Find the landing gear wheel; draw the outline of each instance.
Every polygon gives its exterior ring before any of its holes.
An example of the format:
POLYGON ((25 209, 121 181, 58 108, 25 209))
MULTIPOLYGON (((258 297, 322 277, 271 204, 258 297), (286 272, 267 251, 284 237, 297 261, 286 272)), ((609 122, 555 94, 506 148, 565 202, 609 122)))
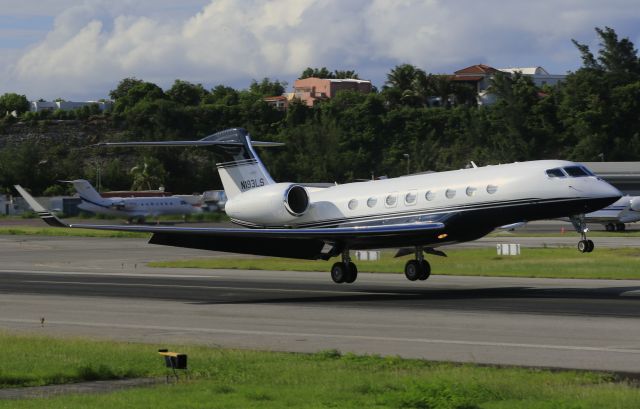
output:
POLYGON ((431 271, 431 267, 427 260, 423 260, 420 262, 421 266, 421 273, 419 277, 418 278, 419 280, 423 281, 429 278, 431 271))
POLYGON ((348 265, 347 277, 346 277, 344 282, 349 284, 354 282, 357 278, 358 273, 356 265, 352 262, 349 262, 348 265))
MULTIPOLYGON (((580 252, 583 253, 587 252, 588 247, 588 243, 587 240, 580 240, 578 243, 577 247, 580 252)), ((333 271, 332 269, 332 273, 333 275, 333 271)))
POLYGON ((625 231, 626 227, 627 226, 623 223, 617 223, 615 226, 615 230, 618 231, 625 231))
POLYGON ((588 253, 592 252, 595 246, 592 240, 580 240, 578 243, 578 250, 582 253, 588 253))
POLYGON ((605 226, 605 230, 609 232, 612 232, 616 230, 616 226, 612 223, 607 223, 605 226))
POLYGON ((344 263, 340 262, 335 262, 331 269, 331 276, 332 280, 336 283, 343 283, 345 282, 348 275, 346 266, 344 263))
POLYGON ((420 263, 416 260, 409 260, 405 265, 405 275, 407 279, 411 281, 415 281, 419 279, 420 278, 422 273, 422 269, 420 263))
POLYGON ((332 280, 336 283, 353 283, 357 278, 358 271, 356 265, 352 262, 344 263, 346 262, 336 262, 331 269, 331 276, 332 280))

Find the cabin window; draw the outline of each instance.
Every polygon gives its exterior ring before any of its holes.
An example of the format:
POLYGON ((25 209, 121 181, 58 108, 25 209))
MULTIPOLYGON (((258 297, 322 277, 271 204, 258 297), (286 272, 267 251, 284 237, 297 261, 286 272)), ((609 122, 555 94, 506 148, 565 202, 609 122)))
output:
POLYGON ((456 194, 456 190, 452 189, 447 189, 445 192, 445 196, 449 199, 450 199, 454 198, 456 194))
POLYGON ((371 208, 375 207, 377 203, 377 199, 374 197, 370 197, 367 201, 367 205, 370 209, 371 208))
POLYGON ((395 207, 397 200, 397 195, 395 194, 390 194, 386 197, 385 202, 386 206, 389 207, 395 207))
POLYGON ((408 205, 414 205, 416 202, 417 196, 415 192, 410 192, 405 195, 405 204, 408 205))
POLYGON ((349 209, 352 210, 356 209, 358 205, 358 200, 356 199, 351 199, 348 204, 349 209))
POLYGON ((569 167, 565 167, 564 170, 570 177, 586 177, 590 175, 581 167, 579 166, 571 166, 569 167))
POLYGON ((474 187, 468 186, 470 187, 467 187, 465 192, 467 196, 472 197, 470 196, 474 196, 477 189, 474 187))
POLYGON ((492 194, 496 193, 498 189, 498 186, 494 185, 488 185, 486 189, 487 193, 492 194))
POLYGON ((561 168, 553 168, 555 169, 550 169, 546 170, 546 173, 548 177, 553 178, 562 178, 566 176, 562 170, 561 168))
POLYGON ((433 191, 427 191, 425 194, 425 198, 427 201, 431 201, 434 200, 436 195, 435 194, 433 191))

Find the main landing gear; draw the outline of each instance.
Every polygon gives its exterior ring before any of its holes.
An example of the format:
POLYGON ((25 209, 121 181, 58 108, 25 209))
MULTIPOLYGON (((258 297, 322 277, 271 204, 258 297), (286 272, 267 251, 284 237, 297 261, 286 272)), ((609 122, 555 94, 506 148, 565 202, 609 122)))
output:
POLYGON ((404 269, 406 278, 411 281, 421 280, 422 281, 427 279, 430 275, 431 267, 427 260, 424 259, 423 248, 416 246, 415 250, 415 254, 416 258, 413 260, 409 260, 405 265, 405 269, 404 269))
POLYGON ((579 215, 577 216, 573 216, 570 218, 573 225, 577 232, 581 234, 581 239, 578 243, 577 248, 582 253, 591 253, 594 249, 594 244, 592 240, 587 239, 587 235, 588 229, 584 220, 584 215, 579 215))
POLYGON ((355 282, 358 273, 356 265, 352 262, 348 250, 345 250, 342 254, 342 262, 337 262, 332 266, 331 271, 331 276, 332 280, 336 283, 351 283, 355 282))
MULTIPOLYGON (((358 271, 356 266, 351 260, 348 249, 342 252, 342 261, 334 263, 331 269, 331 278, 336 283, 353 283, 357 279, 358 271)), ((415 259, 407 262, 404 270, 406 278, 411 281, 422 280, 426 280, 430 275, 431 271, 431 267, 427 260, 424 259, 424 249, 419 246, 415 246, 415 259)))
POLYGON ((605 225, 605 230, 609 232, 618 231, 625 231, 626 227, 627 226, 623 223, 614 223, 610 222, 605 225))

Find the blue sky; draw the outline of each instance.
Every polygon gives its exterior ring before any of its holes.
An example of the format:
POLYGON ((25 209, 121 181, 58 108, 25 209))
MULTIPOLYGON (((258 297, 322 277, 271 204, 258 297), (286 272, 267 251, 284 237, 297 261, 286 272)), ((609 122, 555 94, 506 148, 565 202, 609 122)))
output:
POLYGON ((291 83, 306 66, 354 70, 378 86, 382 85, 389 70, 400 63, 412 63, 432 73, 449 73, 472 64, 483 63, 497 68, 542 66, 552 73, 560 74, 577 69, 580 64, 579 54, 571 43, 571 38, 598 48, 594 27, 611 26, 622 37, 628 37, 637 45, 640 41, 640 8, 635 0, 569 0, 526 2, 451 0, 185 0, 98 0, 16 1, 0 0, 0 93, 17 92, 31 98, 85 100, 103 98, 124 78, 134 76, 168 88, 177 78, 213 87, 219 83, 245 89, 253 79, 268 77, 291 83))

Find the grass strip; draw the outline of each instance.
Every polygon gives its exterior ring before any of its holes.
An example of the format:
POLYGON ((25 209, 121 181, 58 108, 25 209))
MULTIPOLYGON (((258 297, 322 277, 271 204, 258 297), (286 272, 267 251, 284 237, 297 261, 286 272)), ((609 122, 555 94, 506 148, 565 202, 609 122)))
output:
POLYGON ((117 231, 95 230, 87 229, 78 229, 46 227, 22 226, 0 226, 0 235, 30 235, 51 236, 74 237, 92 237, 115 238, 148 238, 149 234, 145 233, 141 233, 117 231))
MULTIPOLYGON (((511 277, 608 279, 640 279, 640 250, 633 248, 605 248, 597 249, 592 253, 579 253, 574 247, 569 248, 522 248, 520 256, 496 256, 496 248, 453 249, 447 251, 448 257, 428 256, 433 274, 511 277)), ((152 267, 265 270, 280 271, 318 271, 325 272, 329 270, 332 262, 273 258, 217 257, 147 263, 152 267)), ((409 257, 393 258, 393 253, 382 252, 381 261, 357 261, 358 270, 362 272, 387 273, 400 273, 404 271, 404 265, 409 257)))
MULTIPOLYGON (((556 372, 534 369, 481 367, 469 364, 438 363, 394 357, 364 356, 327 351, 310 354, 277 353, 218 349, 198 346, 168 347, 188 354, 192 379, 175 384, 128 390, 99 395, 68 395, 51 398, 0 401, 0 408, 115 408, 276 408, 288 407, 305 408, 430 408, 437 409, 522 408, 640 408, 640 390, 625 381, 619 381, 611 374, 569 371, 556 372)), ((163 375, 165 370, 156 352, 159 345, 123 343, 0 334, 0 348, 6 355, 0 371, 1 385, 10 386, 67 382, 106 377, 146 376, 163 375)))

